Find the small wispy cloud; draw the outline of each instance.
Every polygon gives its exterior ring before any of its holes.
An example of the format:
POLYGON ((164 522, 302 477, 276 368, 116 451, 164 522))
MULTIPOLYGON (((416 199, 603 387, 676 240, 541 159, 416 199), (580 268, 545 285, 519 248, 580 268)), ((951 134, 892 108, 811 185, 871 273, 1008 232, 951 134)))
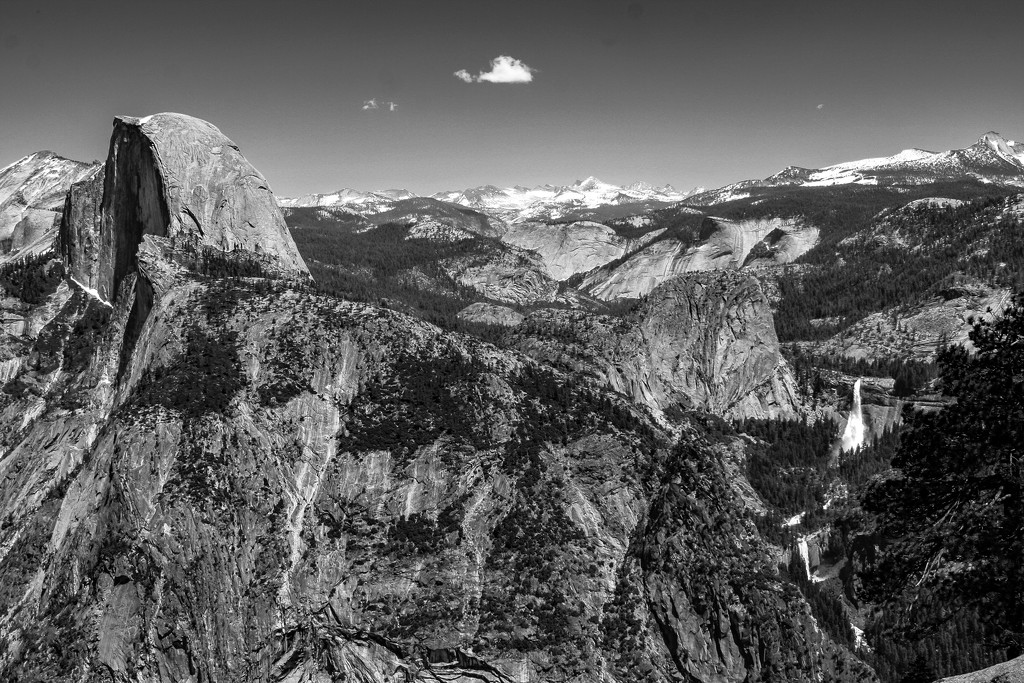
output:
POLYGON ((501 55, 491 60, 491 70, 482 72, 475 76, 465 69, 458 70, 452 75, 466 83, 488 82, 493 83, 531 83, 536 70, 518 59, 505 55, 501 55))
POLYGON ((378 103, 378 99, 374 98, 369 100, 364 101, 361 108, 365 111, 369 111, 383 109, 389 112, 395 112, 398 107, 398 103, 393 101, 389 101, 385 103, 378 103))
POLYGON ((816 108, 819 110, 821 110, 826 106, 823 104, 818 104, 816 108))

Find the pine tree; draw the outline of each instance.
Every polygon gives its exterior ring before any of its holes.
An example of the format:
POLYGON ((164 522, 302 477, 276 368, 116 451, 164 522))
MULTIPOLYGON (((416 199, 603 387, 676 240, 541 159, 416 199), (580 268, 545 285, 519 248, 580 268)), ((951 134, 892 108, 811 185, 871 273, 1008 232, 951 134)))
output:
POLYGON ((959 346, 945 350, 939 358, 942 392, 956 401, 938 412, 914 414, 897 450, 891 475, 869 486, 862 501, 864 509, 875 516, 878 534, 883 543, 879 559, 865 573, 865 586, 873 599, 883 602, 891 609, 934 613, 936 623, 965 608, 975 607, 989 628, 991 642, 1008 648, 1010 655, 1021 653, 1024 642, 1024 501, 1022 497, 1022 459, 1024 455, 1024 294, 1020 294, 1002 318, 992 323, 978 322, 969 336, 977 349, 973 356, 959 346))

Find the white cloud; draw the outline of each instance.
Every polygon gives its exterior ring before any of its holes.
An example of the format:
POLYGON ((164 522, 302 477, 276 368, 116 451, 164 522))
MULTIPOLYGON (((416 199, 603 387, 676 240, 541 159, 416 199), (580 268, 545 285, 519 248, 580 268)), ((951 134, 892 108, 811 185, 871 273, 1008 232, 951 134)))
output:
POLYGON ((536 70, 519 60, 507 55, 501 55, 492 60, 490 71, 480 73, 476 76, 472 76, 465 68, 453 73, 455 77, 467 83, 478 82, 503 83, 530 83, 533 79, 533 74, 536 70))
POLYGON ((371 99, 363 102, 362 109, 365 110, 373 110, 378 109, 378 105, 376 99, 371 99))
POLYGON ((389 100, 388 105, 389 111, 392 112, 396 111, 398 104, 394 102, 390 101, 389 100))
POLYGON ((817 107, 818 110, 822 110, 825 106, 824 104, 818 104, 817 107))

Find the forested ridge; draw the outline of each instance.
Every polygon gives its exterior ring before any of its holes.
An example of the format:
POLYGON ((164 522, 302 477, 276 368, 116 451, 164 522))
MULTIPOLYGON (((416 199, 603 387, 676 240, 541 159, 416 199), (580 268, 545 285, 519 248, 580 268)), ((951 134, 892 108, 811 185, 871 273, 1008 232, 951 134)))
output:
POLYGON ((478 255, 492 246, 489 239, 477 236, 452 243, 423 239, 408 239, 408 225, 388 222, 375 228, 356 215, 313 208, 291 209, 286 217, 294 240, 308 267, 318 292, 350 300, 370 303, 413 314, 447 329, 459 328, 456 313, 472 303, 485 300, 481 293, 455 282, 438 263, 445 258, 478 255))
POLYGON ((897 307, 910 307, 930 297, 952 297, 958 295, 955 280, 965 278, 1014 289, 1024 283, 1024 243, 1018 237, 1022 217, 1007 209, 1010 201, 1001 196, 988 196, 967 201, 963 205, 942 207, 922 205, 890 211, 864 229, 842 241, 822 243, 797 260, 794 266, 785 267, 779 279, 780 299, 776 314, 776 327, 780 340, 823 340, 869 314, 897 307))

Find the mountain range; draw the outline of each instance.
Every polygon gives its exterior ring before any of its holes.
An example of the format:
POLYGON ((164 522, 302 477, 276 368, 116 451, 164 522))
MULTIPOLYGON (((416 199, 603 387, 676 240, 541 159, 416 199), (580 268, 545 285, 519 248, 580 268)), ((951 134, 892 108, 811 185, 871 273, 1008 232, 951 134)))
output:
MULTIPOLYGON (((431 198, 478 210, 507 222, 534 221, 552 221, 625 215, 681 201, 703 189, 699 187, 687 193, 680 193, 669 185, 660 188, 638 182, 624 187, 602 182, 592 176, 565 186, 541 185, 531 188, 520 186, 501 188, 491 185, 461 190, 434 193, 431 198)), ((362 213, 381 212, 391 207, 395 201, 412 198, 414 195, 405 190, 389 190, 378 192, 367 192, 345 189, 334 193, 321 195, 309 195, 293 198, 278 198, 281 207, 346 207, 362 213)))
MULTIPOLYGON (((505 188, 488 185, 456 191, 444 191, 432 194, 432 198, 472 208, 509 222, 533 220, 547 222, 598 217, 597 209, 605 207, 602 218, 616 218, 679 202, 697 206, 705 206, 748 197, 752 191, 778 187, 826 187, 852 184, 883 186, 921 185, 970 178, 983 183, 1024 187, 1024 144, 1009 140, 995 132, 988 132, 970 147, 942 152, 907 149, 891 156, 845 162, 819 169, 792 166, 762 180, 747 180, 710 190, 700 186, 682 194, 670 185, 656 187, 640 182, 622 186, 605 183, 593 177, 564 186, 542 185, 531 188, 520 186, 505 188), (623 207, 618 213, 606 207, 623 207)), ((362 213, 378 212, 390 207, 393 202, 416 196, 405 190, 363 191, 344 189, 333 193, 278 198, 281 207, 346 207, 362 213)))
POLYGON ((620 188, 591 178, 566 186, 478 188, 418 198, 400 189, 275 199, 268 182, 215 125, 183 114, 116 118, 106 163, 86 164, 39 152, 0 170, 0 453, 0 679, 34 681, 490 681, 883 681, 897 683, 912 672, 916 656, 942 675, 995 664, 1007 653, 979 646, 981 627, 970 615, 951 617, 924 646, 892 641, 891 619, 864 598, 860 578, 881 544, 857 503, 861 489, 888 471, 907 401, 934 412, 947 404, 932 364, 940 347, 966 340, 975 319, 998 317, 1024 279, 1024 252, 1017 237, 1024 215, 1024 157, 1016 144, 990 132, 968 148, 938 153, 915 150, 689 193, 638 184, 620 188))
POLYGON ((1024 187, 1024 144, 1006 139, 996 132, 988 132, 972 145, 965 148, 940 152, 931 152, 919 149, 907 149, 888 157, 873 158, 841 163, 820 169, 810 169, 793 166, 762 180, 747 180, 710 191, 695 194, 687 201, 696 205, 710 205, 743 198, 766 188, 795 187, 830 187, 847 185, 898 186, 926 185, 947 181, 962 181, 968 179, 997 186, 1024 187))

